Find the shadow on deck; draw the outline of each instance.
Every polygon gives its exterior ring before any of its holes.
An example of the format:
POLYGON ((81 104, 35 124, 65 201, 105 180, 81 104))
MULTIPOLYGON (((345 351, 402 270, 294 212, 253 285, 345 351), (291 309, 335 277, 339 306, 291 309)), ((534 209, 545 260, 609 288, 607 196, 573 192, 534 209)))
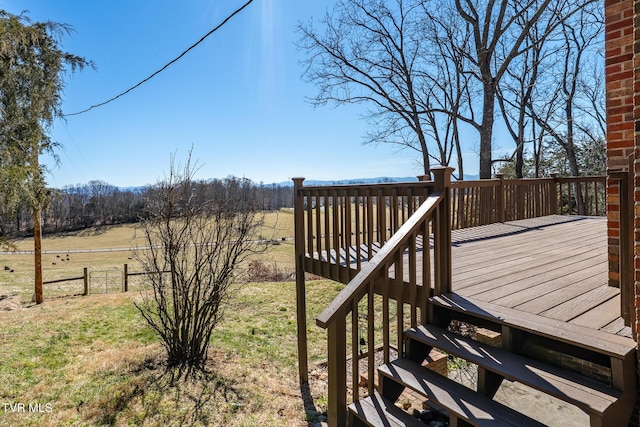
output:
MULTIPOLYGON (((453 291, 462 296, 557 320, 631 338, 631 329, 625 326, 620 314, 620 289, 608 285, 608 274, 606 218, 553 215, 542 217, 481 226, 452 231, 452 279, 453 291)), ((342 269, 347 266, 355 273, 358 252, 363 265, 380 247, 374 245, 371 254, 364 245, 360 250, 340 251, 340 264, 342 269)), ((316 262, 327 263, 326 252, 320 261, 316 253, 314 257, 316 262)), ((331 263, 336 264, 336 252, 331 253, 331 263)), ((422 250, 417 255, 421 265, 422 250)))

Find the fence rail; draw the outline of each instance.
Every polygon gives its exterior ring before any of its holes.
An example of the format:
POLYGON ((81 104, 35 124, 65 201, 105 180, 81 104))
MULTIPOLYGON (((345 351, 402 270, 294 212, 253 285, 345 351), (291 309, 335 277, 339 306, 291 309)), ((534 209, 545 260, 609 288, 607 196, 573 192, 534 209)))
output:
POLYGON ((88 269, 86 266, 83 270, 83 275, 78 277, 66 278, 57 279, 45 281, 43 281, 43 285, 61 283, 65 282, 83 280, 83 295, 88 295, 89 292, 88 269))
MULTIPOLYGON (((106 270, 102 270, 91 272, 88 267, 84 267, 82 276, 62 278, 44 281, 42 285, 65 283, 63 282, 83 281, 83 290, 82 295, 89 295, 91 292, 91 288, 90 283, 93 277, 91 273, 104 273, 106 270)), ((129 292, 129 277, 142 276, 149 274, 148 272, 129 272, 129 265, 124 263, 123 270, 115 269, 109 271, 118 272, 117 276, 110 276, 112 277, 121 278, 122 282, 122 287, 121 285, 122 292, 129 292)), ((108 281, 108 274, 104 279, 108 281)), ((165 271, 162 273, 167 273, 170 271, 165 271)))

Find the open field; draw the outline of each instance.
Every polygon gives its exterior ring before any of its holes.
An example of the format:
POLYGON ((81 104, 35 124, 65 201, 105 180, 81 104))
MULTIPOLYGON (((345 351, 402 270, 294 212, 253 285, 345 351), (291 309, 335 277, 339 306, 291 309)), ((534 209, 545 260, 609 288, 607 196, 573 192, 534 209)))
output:
MULTIPOLYGON (((33 282, 33 254, 0 254, 0 265, 8 265, 14 272, 0 270, 0 294, 21 296, 23 308, 13 311, 0 311, 0 401, 4 404, 0 418, 0 426, 122 425, 312 426, 319 416, 309 408, 322 412, 326 403, 326 384, 312 378, 311 393, 301 391, 298 381, 295 288, 294 282, 238 283, 223 320, 214 331, 210 353, 209 374, 195 383, 172 382, 162 363, 163 349, 134 306, 140 295, 140 286, 127 293, 116 292, 61 298, 55 296, 79 294, 82 290, 82 280, 44 286, 45 304, 30 304, 33 282)), ((130 250, 97 252, 96 249, 129 248, 140 242, 135 226, 126 225, 45 237, 43 263, 45 281, 63 277, 81 276, 83 267, 89 267, 89 273, 121 268, 127 262, 133 272, 138 268, 130 250)), ((330 281, 313 281, 307 285, 309 355, 311 367, 326 358, 326 332, 314 325, 314 319, 343 286, 330 281)), ((281 269, 293 270, 293 214, 289 211, 267 214, 263 237, 279 242, 258 258, 267 265, 276 265, 281 269)), ((18 241, 18 250, 31 250, 32 239, 18 241)))
MULTIPOLYGON (((83 276, 83 268, 87 267, 92 292, 114 291, 121 288, 123 265, 128 263, 130 272, 141 271, 130 248, 144 245, 140 230, 134 225, 119 225, 91 229, 51 236, 43 236, 43 276, 45 281, 83 276)), ((270 265, 277 265, 279 269, 294 270, 293 231, 293 210, 283 209, 277 212, 270 212, 265 215, 265 225, 260 233, 260 237, 279 243, 271 246, 266 253, 260 255, 260 259, 270 265)), ((0 295, 19 295, 23 301, 30 301, 33 293, 34 267, 33 254, 0 254, 0 295), (4 270, 4 266, 10 267, 8 271, 4 270)), ((83 290, 83 280, 44 285, 44 299, 81 294, 83 290)), ((33 238, 16 241, 17 251, 33 251, 33 238)), ((131 278, 131 289, 138 289, 139 278, 131 278)))
MULTIPOLYGON (((2 412, 0 426, 129 425, 305 426, 317 417, 305 413, 297 377, 295 285, 288 283, 255 283, 239 285, 224 319, 214 332, 210 354, 210 376, 195 383, 171 383, 161 364, 162 349, 153 335, 143 322, 133 303, 140 295, 136 292, 58 299, 10 312, 0 312, 0 400, 7 405, 39 405, 40 412, 2 412)), ((312 364, 321 361, 325 354, 326 336, 323 330, 313 326, 313 319, 342 287, 328 280, 308 283, 310 360, 312 364)), ((326 395, 323 385, 311 383, 317 411, 323 411, 326 395)))

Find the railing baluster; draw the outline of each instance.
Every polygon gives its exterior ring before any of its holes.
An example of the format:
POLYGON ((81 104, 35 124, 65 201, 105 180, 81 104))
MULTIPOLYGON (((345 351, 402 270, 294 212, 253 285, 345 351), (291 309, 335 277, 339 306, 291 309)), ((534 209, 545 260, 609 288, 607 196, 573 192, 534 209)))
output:
POLYGON ((422 261, 422 278, 423 294, 421 310, 421 323, 423 324, 427 323, 427 310, 428 298, 432 297, 431 282, 431 261, 430 238, 430 232, 429 227, 432 222, 431 220, 425 220, 422 229, 423 242, 422 261))
POLYGON ((335 261, 333 264, 333 274, 334 280, 339 280, 340 260, 341 255, 340 252, 340 228, 341 230, 339 217, 340 211, 339 199, 337 191, 333 191, 331 196, 332 204, 332 218, 333 250, 335 254, 335 261))
POLYGON ((322 210, 321 203, 321 198, 319 192, 316 192, 315 223, 316 221, 316 250, 319 260, 322 261, 322 238, 321 217, 322 210))
POLYGON ((352 303, 352 307, 351 311, 352 315, 351 342, 352 350, 351 360, 352 370, 352 379, 351 377, 353 396, 353 401, 359 400, 359 350, 360 346, 359 337, 359 301, 355 298, 352 303))
POLYGON ((345 208, 344 215, 344 227, 345 241, 344 245, 345 255, 345 270, 348 277, 346 278, 350 279, 351 275, 351 264, 352 266, 351 256, 352 248, 351 250, 352 242, 352 205, 351 198, 347 194, 343 198, 345 208))
POLYGON ((386 219, 387 213, 386 202, 386 198, 383 194, 382 191, 378 191, 376 199, 378 211, 378 236, 380 247, 383 246, 387 239, 387 232, 386 219))
POLYGON ((394 271, 395 275, 394 280, 394 284, 397 309, 397 343, 398 355, 403 354, 403 349, 402 345, 403 341, 404 323, 404 275, 403 268, 404 259, 402 250, 399 250, 395 258, 395 266, 394 271))
POLYGON ((368 337, 368 358, 367 362, 368 372, 368 394, 372 395, 374 391, 375 369, 375 320, 374 297, 375 296, 374 281, 370 280, 369 284, 368 295, 367 319, 368 323, 367 325, 368 337))
POLYGON ((389 265, 385 264, 382 270, 382 275, 381 279, 382 283, 382 300, 383 346, 383 353, 384 363, 389 363, 389 359, 390 331, 389 333, 390 325, 389 302, 389 265))
MULTIPOLYGON (((324 250, 326 254, 326 263, 322 264, 326 267, 326 273, 322 275, 324 275, 327 277, 332 277, 329 275, 330 271, 331 256, 330 251, 330 227, 329 223, 330 213, 329 198, 327 193, 325 191, 324 198, 324 246, 324 250)), ((322 270, 325 271, 325 269, 322 270)))
POLYGON ((374 238, 373 227, 373 203, 371 191, 367 189, 367 239, 368 255, 368 259, 371 259, 373 256, 373 243, 374 238))
POLYGON ((311 194, 306 197, 306 207, 307 213, 306 211, 307 217, 306 223, 307 229, 307 239, 306 244, 308 253, 311 258, 313 258, 314 247, 313 244, 314 235, 313 226, 313 199, 311 194))
POLYGON ((361 235, 362 229, 360 226, 361 223, 360 216, 361 213, 360 204, 361 197, 358 193, 355 198, 355 228, 356 250, 355 248, 357 270, 360 271, 361 269, 361 235))
POLYGON ((409 241, 408 252, 409 276, 411 315, 410 322, 411 328, 417 327, 417 258, 416 232, 411 234, 409 241))

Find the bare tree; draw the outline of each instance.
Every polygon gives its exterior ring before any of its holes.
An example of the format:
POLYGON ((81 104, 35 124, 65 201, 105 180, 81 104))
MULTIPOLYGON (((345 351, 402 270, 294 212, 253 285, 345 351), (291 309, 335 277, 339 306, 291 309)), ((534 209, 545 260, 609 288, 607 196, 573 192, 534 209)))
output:
POLYGON ((559 56, 555 69, 557 78, 547 95, 539 98, 539 102, 532 106, 532 111, 537 122, 551 137, 555 143, 565 151, 569 167, 569 171, 572 176, 579 176, 581 172, 578 157, 578 142, 582 137, 595 142, 604 136, 603 105, 599 105, 604 98, 601 94, 603 88, 601 79, 597 79, 599 73, 593 74, 597 78, 586 84, 585 79, 592 75, 584 73, 593 51, 601 40, 603 33, 602 6, 597 4, 586 4, 590 7, 583 7, 570 19, 562 22, 559 56))
POLYGON ((159 337, 167 353, 168 368, 177 368, 178 376, 189 376, 204 369, 212 332, 220 320, 234 280, 234 275, 240 263, 262 246, 255 239, 263 220, 251 196, 251 186, 249 180, 237 180, 236 185, 212 200, 199 197, 195 193, 196 185, 193 180, 194 168, 189 160, 182 169, 172 161, 169 176, 157 185, 148 204, 148 219, 141 224, 147 249, 136 251, 136 257, 147 274, 149 289, 143 293, 143 301, 136 304, 144 318, 159 337))
POLYGON ((418 70, 422 65, 423 45, 421 0, 397 0, 390 2, 379 0, 338 0, 332 14, 327 13, 321 22, 325 29, 324 33, 317 31, 311 24, 298 26, 302 37, 298 45, 308 53, 305 76, 318 87, 320 93, 311 101, 317 105, 334 103, 338 105, 352 103, 365 103, 371 107, 368 117, 376 129, 367 135, 369 143, 385 142, 416 150, 420 153, 425 175, 430 173, 429 150, 425 133, 418 91, 423 84, 419 80, 418 70))
POLYGON ((463 47, 470 43, 471 34, 469 25, 460 26, 453 13, 435 13, 427 7, 428 3, 421 4, 425 15, 424 24, 424 38, 427 42, 423 48, 426 67, 419 71, 422 82, 420 104, 425 113, 428 134, 435 143, 438 151, 438 156, 431 156, 444 165, 450 165, 455 151, 458 179, 464 179, 464 169, 460 131, 460 119, 464 114, 473 117, 473 112, 471 74, 466 71, 471 67, 463 47))
MULTIPOLYGON (((550 22, 536 22, 530 29, 528 34, 523 43, 523 52, 518 58, 514 60, 497 86, 496 94, 499 107, 507 130, 515 144, 515 148, 511 155, 505 156, 502 160, 506 162, 514 162, 515 178, 524 178, 525 152, 526 143, 533 145, 534 157, 536 166, 534 175, 538 177, 539 165, 539 158, 545 134, 544 128, 541 134, 531 116, 530 109, 534 96, 538 93, 535 88, 539 85, 546 85, 544 80, 551 68, 545 68, 548 59, 555 60, 559 51, 555 48, 548 46, 547 39, 540 37, 549 33, 542 26, 550 22)), ((525 25, 529 20, 527 16, 521 16, 516 25, 525 25)))
POLYGON ((493 132, 495 117, 495 107, 498 85, 514 60, 527 50, 525 42, 532 28, 541 20, 549 21, 545 26, 547 33, 538 35, 542 40, 569 15, 573 12, 572 3, 564 0, 486 0, 482 1, 462 0, 454 0, 456 10, 464 22, 471 27, 473 36, 467 50, 472 67, 469 71, 482 87, 482 116, 480 120, 466 119, 479 133, 480 143, 479 152, 480 158, 479 173, 481 179, 490 178, 492 170, 493 132))

